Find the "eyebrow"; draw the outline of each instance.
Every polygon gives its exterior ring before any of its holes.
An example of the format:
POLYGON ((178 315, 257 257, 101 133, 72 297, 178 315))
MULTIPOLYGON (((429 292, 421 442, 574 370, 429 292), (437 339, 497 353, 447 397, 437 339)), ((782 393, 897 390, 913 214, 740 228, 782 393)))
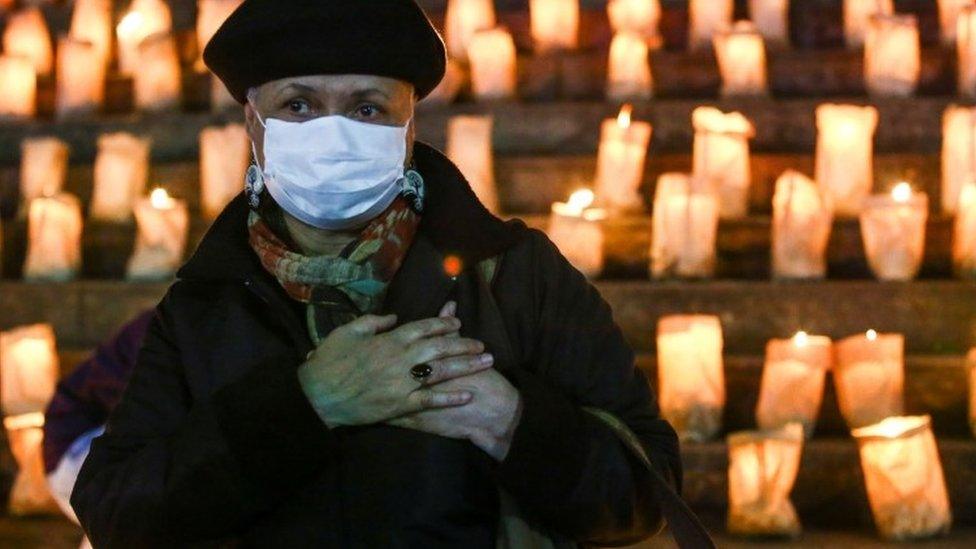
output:
POLYGON ((376 88, 367 88, 369 89, 358 90, 352 93, 352 97, 359 98, 366 97, 372 95, 379 95, 387 100, 391 100, 390 95, 380 89, 376 88))
POLYGON ((274 98, 279 99, 285 92, 292 91, 297 91, 312 94, 316 93, 316 90, 312 87, 305 85, 297 83, 290 83, 277 91, 274 98))

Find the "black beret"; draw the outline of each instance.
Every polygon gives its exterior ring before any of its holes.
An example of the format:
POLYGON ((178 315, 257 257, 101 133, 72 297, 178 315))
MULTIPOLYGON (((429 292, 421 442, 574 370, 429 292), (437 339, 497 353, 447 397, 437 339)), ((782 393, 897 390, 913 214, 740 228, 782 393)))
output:
POLYGON ((446 53, 443 41, 415 0, 246 0, 226 20, 206 46, 203 56, 206 65, 225 85, 238 102, 245 103, 247 89, 278 79, 319 74, 365 74, 395 78, 413 84, 419 98, 423 98, 438 85, 445 72, 446 53))

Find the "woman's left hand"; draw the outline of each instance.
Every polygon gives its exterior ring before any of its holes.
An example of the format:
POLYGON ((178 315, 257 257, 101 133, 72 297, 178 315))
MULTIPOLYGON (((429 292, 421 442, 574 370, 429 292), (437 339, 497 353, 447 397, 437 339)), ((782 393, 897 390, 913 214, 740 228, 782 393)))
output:
POLYGON ((475 374, 443 382, 431 387, 451 391, 469 390, 473 396, 472 401, 460 406, 419 412, 398 417, 386 422, 388 424, 418 430, 451 438, 467 439, 498 461, 502 461, 508 453, 514 432, 521 415, 521 398, 517 389, 495 369, 490 368, 475 374))

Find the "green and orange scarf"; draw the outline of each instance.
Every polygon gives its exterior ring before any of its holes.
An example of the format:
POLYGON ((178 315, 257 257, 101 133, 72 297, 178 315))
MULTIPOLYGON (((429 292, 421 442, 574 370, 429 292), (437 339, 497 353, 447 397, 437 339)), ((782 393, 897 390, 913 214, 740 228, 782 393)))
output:
POLYGON ((420 223, 420 216, 411 206, 410 200, 402 195, 396 198, 389 208, 368 224, 357 239, 351 243, 337 256, 305 256, 291 249, 257 212, 251 211, 248 220, 249 242, 265 270, 274 276, 292 299, 308 304, 308 327, 313 340, 318 345, 322 334, 363 314, 374 313, 380 308, 388 286, 399 269, 413 241, 420 223))

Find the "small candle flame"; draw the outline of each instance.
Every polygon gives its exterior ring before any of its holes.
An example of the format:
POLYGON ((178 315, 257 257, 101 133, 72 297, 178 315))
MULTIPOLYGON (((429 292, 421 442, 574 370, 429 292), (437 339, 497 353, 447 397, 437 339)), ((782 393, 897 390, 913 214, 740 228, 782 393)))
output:
POLYGON ((809 335, 804 331, 800 331, 795 334, 794 338, 794 342, 797 347, 804 347, 808 344, 809 340, 809 335))
POLYGON ((143 24, 143 15, 137 11, 132 11, 123 17, 117 27, 117 32, 119 36, 129 37, 135 35, 142 26, 143 24))
POLYGON ((620 128, 625 129, 629 128, 631 124, 633 108, 632 104, 626 104, 622 106, 617 118, 617 123, 620 128))
POLYGON ((878 336, 878 332, 872 329, 866 332, 866 337, 869 341, 873 341, 877 340, 878 336))
POLYGON ((912 194, 912 188, 910 184, 906 182, 900 182, 892 189, 891 194, 892 198, 897 202, 902 203, 908 202, 911 198, 912 194))
POLYGON ((581 189, 573 192, 567 203, 567 205, 572 211, 580 214, 590 206, 591 206, 595 199, 595 196, 592 190, 588 189, 581 189))
POLYGON ((150 195, 150 203, 153 208, 158 209, 167 209, 173 207, 173 201, 164 188, 155 188, 150 195))

